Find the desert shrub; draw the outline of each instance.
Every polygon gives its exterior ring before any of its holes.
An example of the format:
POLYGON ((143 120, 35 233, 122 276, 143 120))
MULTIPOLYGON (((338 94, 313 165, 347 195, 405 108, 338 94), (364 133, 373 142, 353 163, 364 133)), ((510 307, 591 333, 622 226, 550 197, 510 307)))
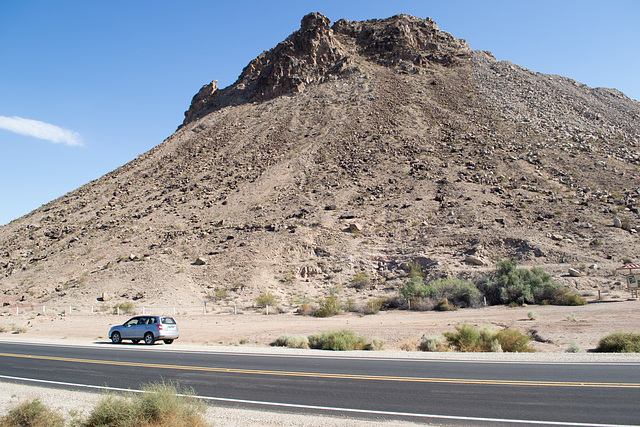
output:
POLYGON ((255 303, 257 307, 261 308, 265 308, 268 306, 272 307, 278 304, 279 302, 278 298, 272 292, 266 291, 259 294, 259 296, 255 298, 255 303))
POLYGON ((145 425, 152 426, 174 426, 197 427, 206 425, 203 415, 205 405, 192 397, 192 391, 180 388, 172 383, 164 383, 149 384, 142 387, 143 393, 132 395, 126 398, 109 394, 93 409, 84 425, 88 427, 109 426, 130 427, 145 425))
POLYGON ((534 350, 529 347, 530 337, 516 330, 506 329, 497 332, 491 328, 476 329, 466 323, 455 327, 456 331, 452 332, 448 331, 443 333, 443 335, 449 345, 462 352, 494 352, 498 351, 513 352, 533 352, 534 350))
POLYGON ((437 300, 446 299, 453 305, 457 307, 468 307, 477 306, 481 299, 481 294, 475 284, 465 280, 453 278, 446 278, 442 279, 438 279, 429 283, 426 290, 426 296, 437 300))
POLYGON ((365 272, 360 272, 355 275, 351 282, 351 286, 357 289, 363 289, 368 288, 371 284, 371 278, 369 274, 365 272))
POLYGON ((298 335, 292 335, 286 334, 278 337, 271 345, 276 346, 292 348, 309 348, 308 342, 306 337, 298 335))
POLYGON ((446 298, 441 298, 438 302, 436 306, 439 311, 454 311, 458 309, 460 308, 450 303, 450 301, 446 298))
POLYGON ((121 314, 125 314, 129 315, 134 313, 135 311, 135 305, 130 301, 125 301, 127 302, 122 302, 117 304, 113 306, 113 314, 118 314, 118 312, 121 314))
POLYGON ((490 304, 508 304, 515 303, 521 305, 526 303, 564 305, 581 305, 587 302, 575 292, 552 280, 551 276, 539 267, 532 267, 531 269, 517 268, 517 260, 501 260, 497 264, 492 278, 483 285, 483 292, 490 304))
POLYGON ((402 298, 406 301, 410 301, 415 310, 419 306, 420 300, 431 299, 435 301, 439 301, 438 305, 431 303, 441 309, 448 309, 477 306, 481 299, 482 295, 475 284, 465 280, 453 278, 448 278, 438 279, 425 284, 421 276, 416 276, 408 281, 402 286, 398 290, 402 298), (446 303, 441 300, 447 300, 446 303))
POLYGON ((576 340, 572 341, 568 348, 567 347, 566 353, 584 353, 585 351, 579 343, 578 344, 576 340))
POLYGON ((401 297, 406 301, 425 297, 422 291, 423 285, 423 279, 420 275, 412 278, 399 288, 398 291, 401 297))
POLYGON ((633 333, 615 332, 604 337, 600 340, 596 349, 594 350, 597 352, 622 353, 640 353, 640 333, 633 333))
POLYGON ((357 306, 354 298, 350 297, 346 299, 346 300, 343 307, 344 311, 350 312, 354 312, 357 310, 357 306))
POLYGON ((365 304, 363 308, 363 314, 377 314, 380 310, 385 309, 388 307, 387 303, 387 299, 383 297, 373 298, 368 300, 365 304))
POLYGON ((414 261, 409 263, 408 268, 409 266, 408 276, 413 279, 414 278, 419 277, 424 278, 425 274, 419 262, 418 261, 414 261))
POLYGON ((385 349, 386 345, 386 341, 384 339, 378 338, 373 338, 370 344, 367 345, 366 350, 376 351, 380 351, 385 349))
POLYGON ((531 339, 528 335, 524 334, 517 330, 511 329, 504 329, 497 332, 491 339, 494 340, 500 345, 502 351, 509 352, 516 352, 520 353, 525 352, 535 352, 529 346, 531 339))
POLYGON ((575 290, 567 287, 563 287, 555 291, 554 290, 550 303, 555 305, 578 306, 587 304, 587 301, 575 290))
POLYGON ((37 399, 25 401, 9 411, 8 414, 0 418, 0 426, 13 427, 13 426, 36 427, 56 427, 65 425, 64 417, 58 412, 49 408, 37 399))
POLYGON ((309 348, 317 349, 341 351, 354 350, 369 350, 371 347, 364 337, 356 336, 355 332, 344 329, 346 330, 328 331, 322 333, 309 335, 308 340, 309 348))
POLYGON ((445 331, 443 335, 449 345, 455 347, 458 351, 467 352, 486 352, 490 350, 491 339, 488 339, 489 336, 493 336, 493 331, 489 332, 488 329, 479 330, 465 323, 465 324, 455 326, 456 332, 445 331))
POLYGON ((444 351, 448 351, 449 347, 445 339, 441 336, 424 336, 418 346, 419 351, 439 352, 444 351))
POLYGON ((304 304, 300 305, 296 311, 298 314, 305 315, 313 315, 315 311, 315 309, 311 304, 307 303, 302 303, 304 304))
POLYGON ((321 299, 318 303, 318 307, 313 316, 320 317, 329 317, 341 313, 342 309, 340 301, 337 295, 330 295, 325 298, 321 299))
POLYGON ((228 289, 224 288, 215 288, 213 291, 207 292, 207 299, 214 302, 220 301, 224 300, 229 297, 229 293, 228 289))

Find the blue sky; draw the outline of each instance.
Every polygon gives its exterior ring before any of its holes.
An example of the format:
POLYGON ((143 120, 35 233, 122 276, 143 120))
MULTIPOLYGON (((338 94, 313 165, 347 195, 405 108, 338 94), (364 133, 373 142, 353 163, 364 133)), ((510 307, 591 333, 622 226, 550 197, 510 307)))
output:
POLYGON ((433 18, 441 29, 468 41, 473 49, 491 50, 499 60, 508 60, 539 72, 563 75, 594 87, 613 87, 639 101, 640 97, 640 0, 574 1, 565 0, 457 1, 400 0, 388 1, 299 1, 109 0, 0 0, 0 205, 0 225, 5 224, 58 197, 113 170, 155 146, 172 134, 180 123, 193 95, 205 84, 217 78, 220 88, 232 84, 248 62, 298 29, 301 17, 310 12, 320 11, 334 22, 342 17, 351 20, 384 18, 400 13, 433 18))

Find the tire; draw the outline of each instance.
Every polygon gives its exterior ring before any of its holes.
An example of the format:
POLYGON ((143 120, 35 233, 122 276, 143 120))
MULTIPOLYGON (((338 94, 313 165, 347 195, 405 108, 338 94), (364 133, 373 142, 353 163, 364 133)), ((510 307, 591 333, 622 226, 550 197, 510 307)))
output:
POLYGON ((116 331, 112 333, 111 338, 112 343, 116 344, 120 344, 122 341, 121 334, 118 332, 116 331))
POLYGON ((137 344, 141 341, 138 339, 133 339, 132 342, 133 344, 137 344))
POLYGON ((155 340, 155 339, 154 335, 150 332, 146 332, 144 336, 144 340, 145 344, 150 345, 154 344, 155 340))
POLYGON ((164 342, 166 344, 172 344, 174 340, 172 339, 165 339, 164 342))

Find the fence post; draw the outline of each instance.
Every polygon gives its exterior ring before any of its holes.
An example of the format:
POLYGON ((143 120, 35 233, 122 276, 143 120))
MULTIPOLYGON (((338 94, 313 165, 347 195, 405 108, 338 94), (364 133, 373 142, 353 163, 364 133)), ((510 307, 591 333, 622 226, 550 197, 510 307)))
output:
POLYGON ((46 306, 43 305, 43 315, 46 315, 46 306))
POLYGON ((119 317, 120 313, 120 308, 121 307, 117 306, 117 314, 119 317))
POLYGON ((269 307, 270 306, 266 305, 266 315, 269 315, 269 307))
POLYGON ((173 310, 173 314, 175 317, 176 313, 176 309, 174 305, 173 310))

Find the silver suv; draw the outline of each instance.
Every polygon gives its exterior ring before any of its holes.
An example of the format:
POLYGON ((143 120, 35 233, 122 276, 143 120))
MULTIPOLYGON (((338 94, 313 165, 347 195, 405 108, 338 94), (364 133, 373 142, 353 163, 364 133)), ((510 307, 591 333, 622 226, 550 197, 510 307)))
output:
POLYGON ((157 340, 163 340, 165 344, 170 344, 179 337, 178 325, 172 317, 156 315, 143 315, 133 317, 123 324, 111 328, 109 332, 109 337, 114 344, 118 344, 125 340, 130 340, 136 344, 143 339, 146 344, 151 345, 157 340))

